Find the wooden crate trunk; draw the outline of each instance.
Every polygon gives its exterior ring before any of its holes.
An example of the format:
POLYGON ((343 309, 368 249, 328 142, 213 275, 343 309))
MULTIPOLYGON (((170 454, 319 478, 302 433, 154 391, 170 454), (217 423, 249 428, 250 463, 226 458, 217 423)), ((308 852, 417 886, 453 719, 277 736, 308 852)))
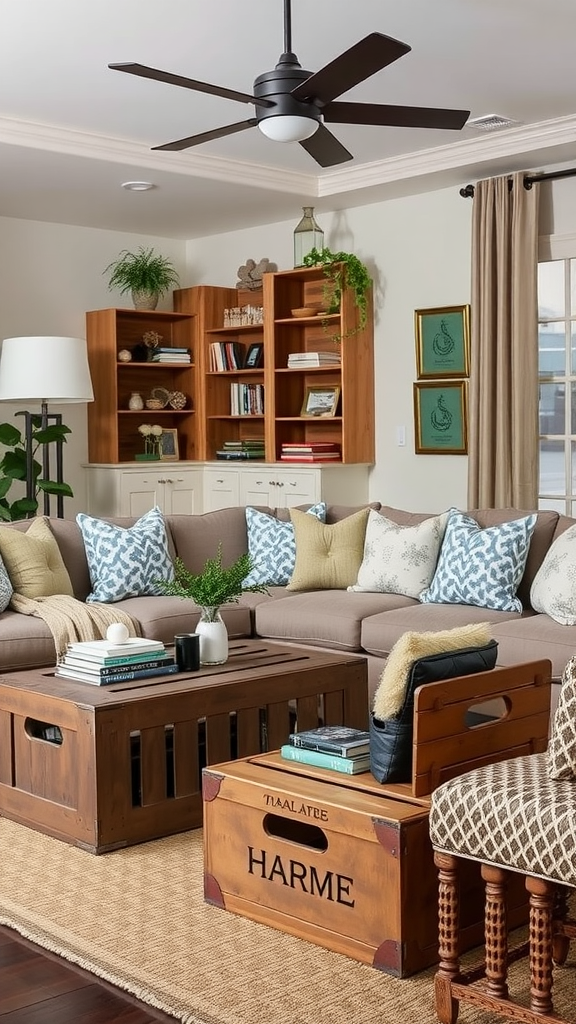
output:
MULTIPOLYGON (((437 878, 428 831, 428 809, 421 802, 398 800, 383 795, 382 789, 369 773, 351 777, 331 772, 332 782, 299 764, 296 771, 276 753, 203 769, 205 872, 205 897, 208 902, 318 944, 399 977, 406 977, 437 962, 437 878)), ((463 942, 466 949, 483 941, 483 890, 477 865, 471 863, 465 875, 462 903, 463 942)), ((525 919, 525 894, 520 885, 512 894, 510 918, 516 924, 525 919)))

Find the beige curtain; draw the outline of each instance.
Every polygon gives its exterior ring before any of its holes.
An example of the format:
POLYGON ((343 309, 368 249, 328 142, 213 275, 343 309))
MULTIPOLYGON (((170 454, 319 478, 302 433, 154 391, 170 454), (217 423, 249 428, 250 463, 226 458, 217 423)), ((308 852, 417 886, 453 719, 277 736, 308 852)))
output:
POLYGON ((469 453, 468 508, 536 508, 538 488, 538 358, 537 289, 538 183, 528 190, 523 187, 524 172, 509 176, 481 181, 475 186, 472 231, 471 360, 469 392, 469 453))

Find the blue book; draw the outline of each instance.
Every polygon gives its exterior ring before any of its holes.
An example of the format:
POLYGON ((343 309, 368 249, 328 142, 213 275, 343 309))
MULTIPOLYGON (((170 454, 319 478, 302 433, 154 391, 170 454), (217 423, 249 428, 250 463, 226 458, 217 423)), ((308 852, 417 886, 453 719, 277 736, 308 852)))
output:
POLYGON ((368 754, 361 757, 349 758, 296 746, 286 744, 281 747, 280 752, 282 758, 300 763, 331 770, 346 774, 355 774, 368 771, 370 766, 370 758, 368 754))
POLYGON ((338 755, 338 756, 355 758, 368 753, 370 736, 369 732, 351 727, 333 725, 335 726, 323 726, 290 734, 289 741, 291 745, 338 755))
POLYGON ((103 664, 92 662, 84 658, 77 658, 71 655, 66 655, 59 666, 70 670, 80 671, 102 679, 112 676, 117 679, 119 674, 124 674, 135 671, 142 671, 154 668, 164 668, 175 664, 175 659, 167 653, 165 655, 153 659, 149 657, 145 659, 128 659, 118 664, 103 664))

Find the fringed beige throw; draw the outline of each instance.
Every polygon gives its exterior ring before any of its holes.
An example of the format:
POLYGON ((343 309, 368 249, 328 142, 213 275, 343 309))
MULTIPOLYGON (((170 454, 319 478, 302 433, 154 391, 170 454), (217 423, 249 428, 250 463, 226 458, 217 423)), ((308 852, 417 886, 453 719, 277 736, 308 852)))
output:
POLYGON ((10 607, 17 612, 42 618, 46 623, 53 635, 58 660, 63 656, 69 643, 104 638, 109 625, 120 622, 126 625, 131 636, 141 636, 140 624, 128 614, 116 606, 99 603, 85 603, 66 595, 56 595, 33 599, 14 593, 10 602, 10 607))

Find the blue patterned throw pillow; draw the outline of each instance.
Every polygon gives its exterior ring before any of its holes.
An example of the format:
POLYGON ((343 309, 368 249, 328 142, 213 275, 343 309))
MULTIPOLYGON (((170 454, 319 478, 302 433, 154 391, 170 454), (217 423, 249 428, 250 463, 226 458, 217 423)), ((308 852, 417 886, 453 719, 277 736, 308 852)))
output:
POLYGON ((5 565, 0 557, 0 613, 4 611, 8 606, 13 593, 13 587, 5 565))
MULTIPOLYGON (((247 505, 246 514, 249 553, 252 563, 252 569, 243 582, 245 586, 257 584, 283 586, 287 584, 294 570, 296 554, 296 547, 293 523, 281 521, 247 505)), ((324 523, 326 518, 326 503, 319 502, 306 511, 324 523)))
POLYGON ((156 580, 173 580, 174 570, 169 551, 164 518, 160 509, 155 507, 143 516, 131 527, 125 528, 79 513, 76 518, 83 537, 92 587, 92 591, 85 600, 89 602, 111 603, 130 597, 161 594, 156 580))
POLYGON ((522 604, 515 594, 524 572, 532 534, 536 523, 536 514, 482 529, 474 519, 455 509, 451 509, 435 573, 430 586, 419 595, 422 603, 446 603, 470 605, 496 610, 522 612, 522 604))

